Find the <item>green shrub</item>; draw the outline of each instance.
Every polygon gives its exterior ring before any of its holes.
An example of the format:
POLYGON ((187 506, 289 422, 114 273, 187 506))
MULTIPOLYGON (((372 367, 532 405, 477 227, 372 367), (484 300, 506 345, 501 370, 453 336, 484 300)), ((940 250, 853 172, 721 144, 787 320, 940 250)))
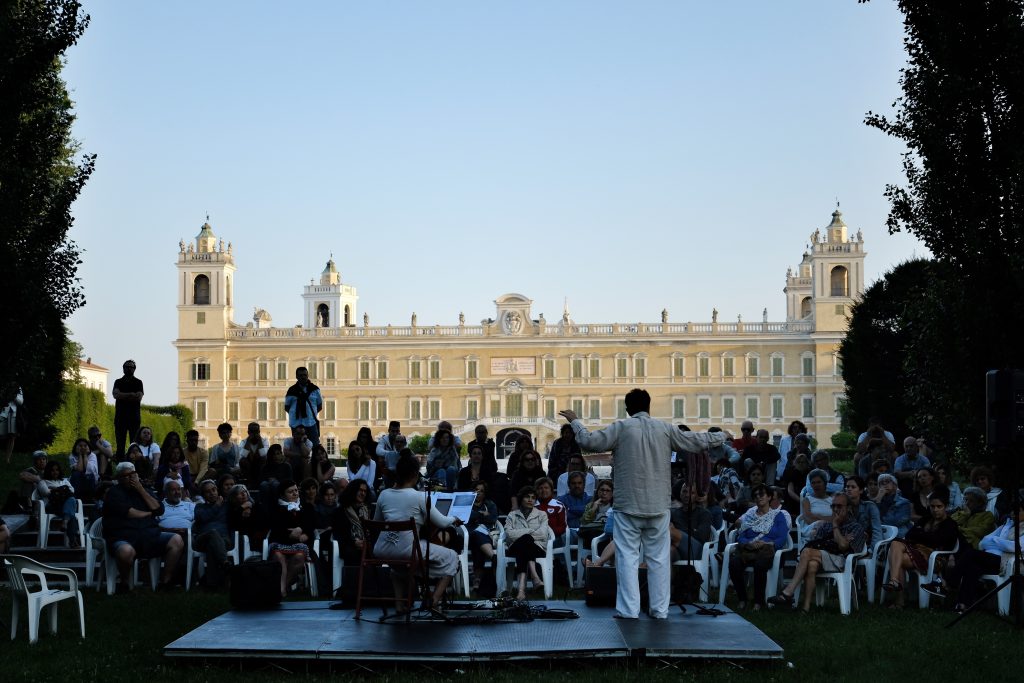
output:
POLYGON ((428 452, 427 446, 429 442, 430 436, 426 435, 418 435, 408 439, 408 446, 413 453, 422 455, 428 452))
POLYGON ((832 445, 838 449, 856 449, 857 434, 847 431, 840 431, 835 433, 831 437, 832 445))

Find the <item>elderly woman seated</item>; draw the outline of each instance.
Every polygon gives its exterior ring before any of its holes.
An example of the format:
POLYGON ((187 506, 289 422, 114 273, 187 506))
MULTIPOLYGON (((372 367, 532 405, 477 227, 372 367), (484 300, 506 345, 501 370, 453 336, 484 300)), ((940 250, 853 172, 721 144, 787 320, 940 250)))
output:
POLYGON ((805 494, 801 502, 801 513, 797 520, 798 529, 801 539, 805 541, 813 536, 817 525, 832 518, 832 496, 827 489, 830 475, 823 469, 813 469, 808 476, 811 492, 805 494))
POLYGON ((844 493, 834 495, 831 507, 832 515, 829 521, 823 522, 817 526, 813 538, 808 541, 800 555, 800 560, 792 579, 779 595, 775 596, 768 601, 774 605, 793 605, 796 588, 804 581, 804 589, 801 609, 805 613, 809 612, 811 601, 815 592, 815 582, 818 571, 827 572, 843 572, 847 554, 863 552, 865 545, 867 533, 850 513, 850 498, 844 493))
POLYGON ((987 498, 985 492, 977 487, 968 487, 963 493, 964 507, 952 513, 951 517, 956 524, 963 537, 971 547, 978 548, 981 540, 995 529, 996 523, 994 516, 987 508, 987 498))
POLYGON ((882 524, 896 527, 898 537, 903 538, 912 525, 912 505, 910 501, 902 496, 899 490, 896 476, 886 473, 877 475, 878 495, 875 501, 879 508, 880 520, 882 524))
POLYGON ((746 568, 751 566, 754 571, 754 609, 759 610, 764 606, 768 571, 772 566, 775 552, 784 547, 789 533, 789 526, 782 508, 772 508, 772 491, 762 483, 754 488, 752 494, 756 505, 748 510, 739 518, 739 531, 736 538, 737 548, 731 554, 728 571, 739 601, 739 608, 744 609, 747 603, 746 568))
POLYGON ((305 567, 305 563, 311 561, 310 548, 312 544, 315 524, 315 512, 313 506, 304 506, 300 501, 300 487, 292 480, 281 481, 279 498, 270 515, 269 555, 271 560, 278 562, 282 568, 280 589, 282 597, 286 597, 288 587, 305 567))

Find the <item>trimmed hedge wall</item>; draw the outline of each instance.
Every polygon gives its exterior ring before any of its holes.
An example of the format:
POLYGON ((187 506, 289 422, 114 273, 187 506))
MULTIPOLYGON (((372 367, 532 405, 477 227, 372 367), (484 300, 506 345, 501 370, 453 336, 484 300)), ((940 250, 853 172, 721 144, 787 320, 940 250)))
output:
MULTIPOLYGON (((66 454, 70 452, 75 440, 80 437, 86 437, 88 428, 93 425, 99 426, 105 438, 114 445, 114 406, 107 403, 102 392, 79 385, 66 384, 63 392, 61 405, 51 421, 56 434, 49 448, 52 454, 66 454)), ((162 406, 142 405, 141 410, 141 424, 153 428, 155 442, 160 444, 168 432, 175 431, 182 436, 194 425, 191 410, 182 405, 162 406)))

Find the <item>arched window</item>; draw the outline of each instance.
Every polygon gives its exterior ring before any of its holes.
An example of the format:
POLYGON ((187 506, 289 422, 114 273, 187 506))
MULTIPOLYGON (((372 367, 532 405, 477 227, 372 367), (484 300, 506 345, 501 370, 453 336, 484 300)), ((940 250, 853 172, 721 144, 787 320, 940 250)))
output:
POLYGON ((351 324, 351 313, 350 306, 346 305, 344 308, 344 326, 349 327, 351 324))
POLYGON ((849 296, 848 275, 848 270, 843 266, 837 266, 832 269, 830 278, 831 286, 831 296, 849 296))
POLYGON ((811 297, 804 297, 801 302, 800 309, 800 315, 801 319, 804 319, 810 317, 812 312, 811 305, 811 297))
POLYGON ((316 327, 326 328, 329 327, 329 307, 325 304, 320 304, 317 308, 317 314, 316 327))
POLYGON ((210 305, 210 279, 205 275, 197 275, 194 280, 193 303, 197 305, 210 305))

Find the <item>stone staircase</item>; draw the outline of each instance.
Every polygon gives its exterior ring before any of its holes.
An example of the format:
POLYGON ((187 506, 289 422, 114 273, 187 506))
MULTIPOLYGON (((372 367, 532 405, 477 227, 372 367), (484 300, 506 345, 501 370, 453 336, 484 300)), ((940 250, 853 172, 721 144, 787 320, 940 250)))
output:
MULTIPOLYGON (((52 524, 46 549, 38 548, 38 522, 30 517, 20 519, 4 517, 12 531, 10 553, 25 556, 51 566, 73 569, 81 581, 85 580, 86 553, 84 548, 69 548, 62 528, 54 529, 52 524)), ((93 513, 93 504, 85 504, 84 510, 87 521, 93 513)), ((2 579, 6 580, 5 574, 2 579)))

